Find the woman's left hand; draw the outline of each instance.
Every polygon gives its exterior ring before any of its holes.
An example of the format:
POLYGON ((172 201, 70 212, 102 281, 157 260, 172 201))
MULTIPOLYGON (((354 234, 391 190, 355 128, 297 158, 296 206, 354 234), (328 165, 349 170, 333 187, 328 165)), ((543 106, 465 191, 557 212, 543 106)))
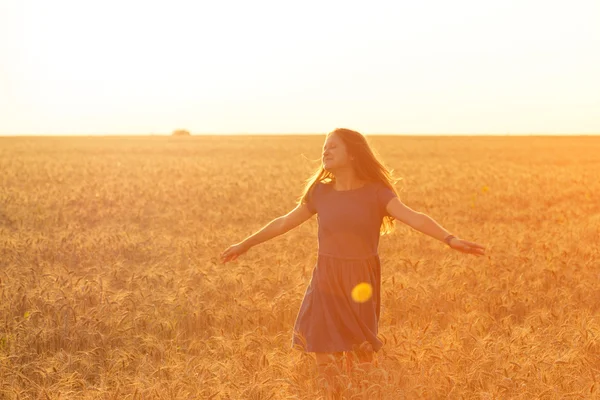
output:
POLYGON ((450 241, 449 245, 451 248, 465 253, 477 255, 482 256, 480 255, 485 255, 485 247, 476 243, 464 240, 458 238, 454 238, 450 241))

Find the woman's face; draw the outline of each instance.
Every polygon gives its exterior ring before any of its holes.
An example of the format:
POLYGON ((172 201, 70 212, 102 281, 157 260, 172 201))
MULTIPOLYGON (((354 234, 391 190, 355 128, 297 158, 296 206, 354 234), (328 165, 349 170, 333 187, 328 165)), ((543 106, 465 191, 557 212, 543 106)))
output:
POLYGON ((322 158, 323 168, 328 171, 333 173, 336 169, 348 167, 350 164, 350 156, 344 143, 337 135, 333 134, 327 136, 323 146, 322 158))

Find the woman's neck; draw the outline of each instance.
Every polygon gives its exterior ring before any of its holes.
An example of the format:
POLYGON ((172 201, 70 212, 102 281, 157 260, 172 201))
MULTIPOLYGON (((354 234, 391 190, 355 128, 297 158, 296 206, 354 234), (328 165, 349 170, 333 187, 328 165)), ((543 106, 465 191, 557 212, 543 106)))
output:
POLYGON ((363 186, 365 182, 357 178, 353 170, 349 169, 345 169, 340 171, 336 171, 334 183, 334 189, 338 191, 352 190, 359 188, 363 186))

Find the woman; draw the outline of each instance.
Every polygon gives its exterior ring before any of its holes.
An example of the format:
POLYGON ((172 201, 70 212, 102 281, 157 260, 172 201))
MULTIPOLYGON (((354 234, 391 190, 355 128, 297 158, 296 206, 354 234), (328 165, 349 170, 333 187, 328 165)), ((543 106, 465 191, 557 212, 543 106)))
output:
POLYGON ((465 253, 483 256, 485 248, 478 244, 457 238, 448 232, 427 215, 410 209, 400 201, 393 186, 390 173, 375 156, 364 136, 355 131, 339 128, 327 134, 322 153, 322 164, 308 182, 297 207, 287 214, 273 220, 259 231, 221 253, 222 262, 232 261, 252 247, 284 233, 299 225, 316 213, 318 217, 318 259, 295 322, 292 347, 315 353, 319 374, 327 382, 328 394, 333 394, 335 368, 340 368, 343 354, 353 352, 364 366, 372 363, 372 352, 380 350, 382 343, 377 337, 378 323, 380 312, 380 261, 377 253, 380 234, 391 232, 394 218, 426 234, 446 243, 452 248, 465 253))

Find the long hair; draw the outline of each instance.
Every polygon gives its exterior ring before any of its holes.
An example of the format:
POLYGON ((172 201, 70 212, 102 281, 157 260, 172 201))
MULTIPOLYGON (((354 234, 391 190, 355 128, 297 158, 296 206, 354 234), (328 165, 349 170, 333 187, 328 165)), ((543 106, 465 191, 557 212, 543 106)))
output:
MULTIPOLYGON (((370 182, 378 182, 389 188, 397 195, 399 195, 394 186, 397 180, 392 177, 393 170, 389 170, 378 158, 369 145, 365 137, 357 131, 343 128, 338 128, 326 134, 327 136, 335 134, 343 141, 349 154, 354 158, 352 164, 357 177, 362 180, 370 182)), ((318 182, 335 182, 335 176, 324 168, 322 162, 312 176, 306 180, 306 184, 302 194, 298 201, 299 204, 306 203, 310 192, 318 182)), ((391 233, 394 228, 394 218, 390 216, 384 216, 379 234, 383 235, 391 233)))

